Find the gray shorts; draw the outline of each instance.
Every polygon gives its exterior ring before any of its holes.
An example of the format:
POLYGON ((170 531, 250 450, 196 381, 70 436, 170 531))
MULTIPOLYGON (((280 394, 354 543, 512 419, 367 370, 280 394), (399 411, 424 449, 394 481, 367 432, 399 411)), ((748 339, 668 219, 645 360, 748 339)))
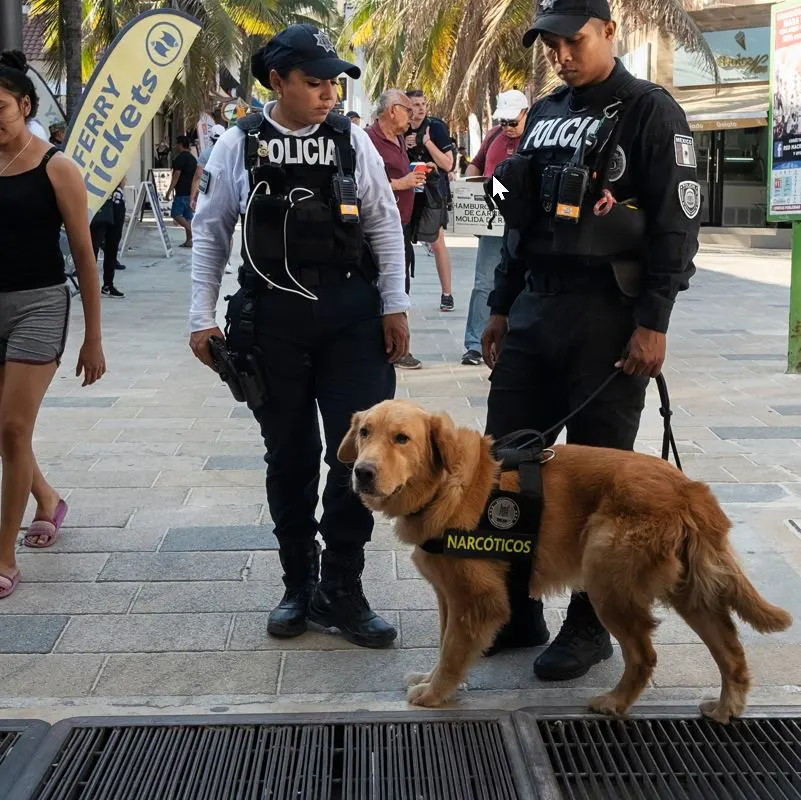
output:
POLYGON ((66 344, 70 305, 70 294, 66 284, 42 288, 7 292, 0 292, 0 365, 9 361, 33 364, 60 363, 66 344))

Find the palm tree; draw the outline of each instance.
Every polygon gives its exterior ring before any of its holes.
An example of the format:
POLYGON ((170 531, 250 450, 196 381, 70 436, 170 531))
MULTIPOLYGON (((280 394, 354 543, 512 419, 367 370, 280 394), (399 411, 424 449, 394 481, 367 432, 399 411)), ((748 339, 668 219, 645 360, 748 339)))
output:
MULTIPOLYGON (((490 104, 500 89, 531 87, 536 94, 543 94, 555 86, 556 80, 539 43, 529 52, 522 47, 521 38, 534 16, 535 0, 358 0, 354 13, 343 31, 341 41, 363 49, 367 66, 365 80, 369 93, 374 97, 386 86, 421 87, 432 100, 433 109, 450 119, 454 125, 465 125, 470 113, 474 111, 482 122, 488 118, 490 104)), ((654 27, 672 36, 686 49, 699 55, 717 77, 717 67, 710 49, 681 0, 612 0, 616 18, 629 32, 654 27)))

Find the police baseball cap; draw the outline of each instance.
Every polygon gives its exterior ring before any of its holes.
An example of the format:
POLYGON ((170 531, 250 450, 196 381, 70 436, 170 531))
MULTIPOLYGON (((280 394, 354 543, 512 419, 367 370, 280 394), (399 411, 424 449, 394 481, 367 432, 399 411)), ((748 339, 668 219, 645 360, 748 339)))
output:
POLYGON ((557 36, 567 37, 575 35, 589 20, 594 18, 606 21, 611 20, 611 10, 607 0, 539 0, 533 26, 524 34, 522 42, 525 47, 530 47, 541 33, 550 33, 557 36))
POLYGON ((323 80, 333 79, 343 73, 355 79, 361 77, 361 69, 355 65, 338 58, 335 47, 326 33, 309 24, 292 24, 277 34, 262 48, 255 53, 251 60, 251 70, 255 78, 269 89, 269 74, 272 69, 280 70, 296 68, 313 77, 323 80))

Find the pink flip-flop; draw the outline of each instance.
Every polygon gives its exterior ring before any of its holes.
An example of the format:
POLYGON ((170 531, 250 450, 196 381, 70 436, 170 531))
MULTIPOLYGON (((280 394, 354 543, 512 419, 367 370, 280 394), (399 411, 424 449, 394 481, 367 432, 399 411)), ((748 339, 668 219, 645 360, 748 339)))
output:
POLYGON ((13 576, 7 576, 0 573, 0 600, 11 595, 19 582, 21 576, 21 572, 18 568, 16 572, 13 576))
POLYGON ((68 506, 64 500, 59 500, 52 520, 35 519, 29 527, 24 538, 24 546, 31 548, 45 548, 50 546, 55 542, 59 535, 60 529, 68 511, 68 506), (37 542, 37 537, 47 537, 43 543, 37 542))

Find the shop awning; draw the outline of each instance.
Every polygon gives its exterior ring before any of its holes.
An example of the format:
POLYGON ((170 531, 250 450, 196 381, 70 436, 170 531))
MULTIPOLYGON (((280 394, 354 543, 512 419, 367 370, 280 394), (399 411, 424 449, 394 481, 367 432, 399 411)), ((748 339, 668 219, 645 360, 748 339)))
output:
POLYGON ((674 90, 672 94, 685 112, 691 129, 695 131, 709 131, 766 126, 770 93, 768 84, 747 86, 720 86, 716 94, 714 87, 686 91, 674 90))

